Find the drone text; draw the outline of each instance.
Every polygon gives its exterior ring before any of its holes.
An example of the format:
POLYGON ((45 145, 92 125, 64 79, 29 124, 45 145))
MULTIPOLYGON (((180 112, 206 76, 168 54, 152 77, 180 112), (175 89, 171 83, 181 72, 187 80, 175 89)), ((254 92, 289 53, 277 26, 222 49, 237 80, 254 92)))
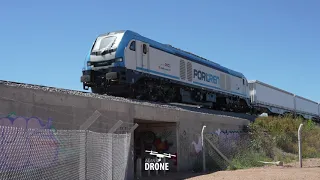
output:
POLYGON ((151 170, 167 170, 165 171, 169 170, 169 163, 145 163, 145 169, 146 171, 151 170))

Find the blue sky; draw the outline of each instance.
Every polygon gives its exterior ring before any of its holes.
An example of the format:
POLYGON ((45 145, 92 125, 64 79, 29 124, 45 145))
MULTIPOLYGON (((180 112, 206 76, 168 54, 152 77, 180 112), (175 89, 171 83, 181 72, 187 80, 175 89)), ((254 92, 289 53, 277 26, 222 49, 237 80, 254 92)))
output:
POLYGON ((0 25, 1 64, 0 79, 53 86, 71 89, 82 90, 80 79, 85 57, 97 35, 110 31, 130 29, 150 38, 194 53, 232 69, 243 73, 250 80, 256 79, 316 101, 320 101, 320 85, 319 81, 320 73, 320 10, 320 1, 314 0, 306 0, 302 1, 294 0, 238 0, 220 1, 216 0, 198 1, 171 1, 167 0, 155 1, 126 0, 118 1, 94 0, 86 1, 60 0, 50 1, 31 0, 13 1, 2 1, 0 8, 0 25))

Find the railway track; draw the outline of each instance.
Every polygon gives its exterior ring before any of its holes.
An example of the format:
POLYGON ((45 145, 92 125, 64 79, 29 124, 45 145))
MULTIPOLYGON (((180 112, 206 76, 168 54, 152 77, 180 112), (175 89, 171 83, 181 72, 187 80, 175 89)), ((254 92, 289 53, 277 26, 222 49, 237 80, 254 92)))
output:
POLYGON ((120 97, 111 96, 107 95, 101 95, 89 92, 77 90, 74 90, 59 88, 48 86, 32 84, 17 82, 12 81, 0 80, 0 85, 11 86, 22 88, 30 89, 41 90, 49 92, 53 92, 63 93, 76 96, 81 96, 93 98, 105 99, 118 101, 137 104, 151 106, 156 107, 160 107, 172 109, 202 113, 209 114, 224 116, 228 116, 233 117, 246 119, 252 121, 256 118, 256 116, 248 114, 231 112, 221 111, 202 108, 198 106, 186 104, 178 103, 171 103, 167 104, 155 102, 145 101, 120 97))

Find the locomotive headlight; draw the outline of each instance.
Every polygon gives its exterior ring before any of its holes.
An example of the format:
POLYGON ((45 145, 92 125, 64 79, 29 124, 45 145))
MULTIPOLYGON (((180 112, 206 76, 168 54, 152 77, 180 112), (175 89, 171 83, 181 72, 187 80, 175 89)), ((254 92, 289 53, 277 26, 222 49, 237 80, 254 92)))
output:
POLYGON ((91 62, 89 61, 87 61, 87 66, 91 66, 91 62))
POLYGON ((114 62, 122 62, 122 58, 118 58, 114 60, 116 61, 114 62))

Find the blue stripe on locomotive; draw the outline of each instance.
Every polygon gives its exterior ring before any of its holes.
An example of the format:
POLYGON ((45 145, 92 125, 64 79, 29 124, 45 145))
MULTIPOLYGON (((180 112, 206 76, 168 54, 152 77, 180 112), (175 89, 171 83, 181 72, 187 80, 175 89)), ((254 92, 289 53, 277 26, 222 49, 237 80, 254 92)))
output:
POLYGON ((92 69, 91 66, 89 66, 88 67, 87 62, 91 60, 90 59, 91 49, 90 49, 85 59, 85 69, 87 70, 91 70, 92 69))
POLYGON ((152 47, 171 54, 187 59, 196 63, 199 63, 209 67, 231 75, 237 77, 241 78, 245 78, 245 76, 241 73, 227 68, 215 63, 201 58, 196 56, 177 49, 171 47, 158 42, 147 38, 140 35, 139 34, 129 30, 126 30, 121 41, 118 46, 115 57, 118 58, 123 58, 123 62, 122 62, 117 65, 124 66, 124 65, 125 60, 124 55, 124 50, 125 48, 132 39, 134 39, 147 43, 152 47))

